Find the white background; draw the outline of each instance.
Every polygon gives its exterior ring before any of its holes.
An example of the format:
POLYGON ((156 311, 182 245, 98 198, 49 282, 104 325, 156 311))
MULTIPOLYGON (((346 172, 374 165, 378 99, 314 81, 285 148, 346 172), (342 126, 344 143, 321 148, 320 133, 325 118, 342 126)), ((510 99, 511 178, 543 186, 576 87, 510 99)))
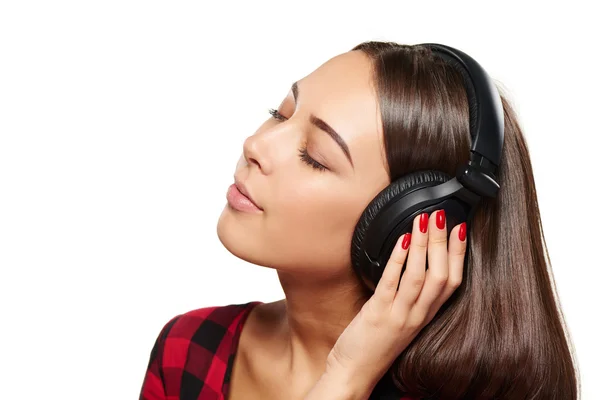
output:
POLYGON ((174 315, 197 308, 258 300, 273 301, 284 297, 275 272, 234 258, 217 240, 216 226, 244 139, 269 117, 267 109, 277 107, 293 83, 332 57, 365 40, 391 40, 407 44, 438 41, 473 55, 508 93, 519 114, 531 152, 544 229, 567 322, 574 340, 583 378, 583 399, 600 399, 598 328, 598 231, 597 182, 599 94, 596 16, 588 2, 465 2, 268 2, 46 1, 1 1, 0 7, 0 393, 1 399, 137 399, 153 341, 164 323, 174 315))

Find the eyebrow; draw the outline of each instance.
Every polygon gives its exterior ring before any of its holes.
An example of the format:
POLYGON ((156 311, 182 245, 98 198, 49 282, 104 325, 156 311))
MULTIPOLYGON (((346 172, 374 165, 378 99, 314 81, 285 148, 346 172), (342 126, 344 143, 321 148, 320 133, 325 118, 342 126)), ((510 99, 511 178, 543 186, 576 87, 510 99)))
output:
MULTIPOLYGON (((313 125, 327 133, 338 145, 342 150, 349 161, 353 169, 354 167, 353 162, 350 153, 349 149, 346 143, 343 139, 331 126, 321 119, 312 114, 310 114, 309 120, 313 125)), ((294 82, 291 88, 295 102, 297 103, 299 96, 299 91, 297 82, 294 82)))

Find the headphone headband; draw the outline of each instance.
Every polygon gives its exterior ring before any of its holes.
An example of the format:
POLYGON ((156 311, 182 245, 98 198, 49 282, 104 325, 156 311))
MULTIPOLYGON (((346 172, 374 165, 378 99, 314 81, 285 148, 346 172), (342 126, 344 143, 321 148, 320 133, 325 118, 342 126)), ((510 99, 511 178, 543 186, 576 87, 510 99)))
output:
POLYGON ((504 126, 503 109, 497 88, 488 75, 478 62, 465 53, 449 46, 435 43, 419 44, 430 48, 435 54, 449 63, 461 73, 464 79, 469 102, 470 131, 472 139, 471 151, 484 158, 488 163, 483 162, 472 154, 472 161, 476 162, 493 174, 499 165, 504 141, 504 126))

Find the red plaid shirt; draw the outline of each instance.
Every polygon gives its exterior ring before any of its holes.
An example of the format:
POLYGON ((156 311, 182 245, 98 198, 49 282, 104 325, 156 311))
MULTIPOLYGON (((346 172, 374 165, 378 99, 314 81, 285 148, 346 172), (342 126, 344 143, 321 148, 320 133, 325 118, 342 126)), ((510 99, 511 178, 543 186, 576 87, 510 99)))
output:
MULTIPOLYGON (((243 324, 251 309, 262 302, 254 301, 249 303, 201 308, 176 316, 164 325, 151 351, 148 366, 141 390, 139 400, 227 400, 232 369, 243 324)), ((401 396, 388 378, 381 380, 369 399, 401 400, 410 398, 401 396)))

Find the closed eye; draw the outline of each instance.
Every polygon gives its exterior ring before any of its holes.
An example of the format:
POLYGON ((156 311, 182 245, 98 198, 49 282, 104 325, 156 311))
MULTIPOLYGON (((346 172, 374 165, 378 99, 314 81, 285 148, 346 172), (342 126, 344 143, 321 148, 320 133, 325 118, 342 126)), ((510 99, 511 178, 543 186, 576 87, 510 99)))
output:
MULTIPOLYGON (((304 163, 317 170, 322 171, 328 170, 328 168, 315 160, 309 155, 307 151, 307 147, 306 142, 302 147, 298 149, 300 158, 304 163)), ((275 109, 271 108, 269 111, 273 118, 279 121, 284 121, 288 119, 282 115, 275 109)))

